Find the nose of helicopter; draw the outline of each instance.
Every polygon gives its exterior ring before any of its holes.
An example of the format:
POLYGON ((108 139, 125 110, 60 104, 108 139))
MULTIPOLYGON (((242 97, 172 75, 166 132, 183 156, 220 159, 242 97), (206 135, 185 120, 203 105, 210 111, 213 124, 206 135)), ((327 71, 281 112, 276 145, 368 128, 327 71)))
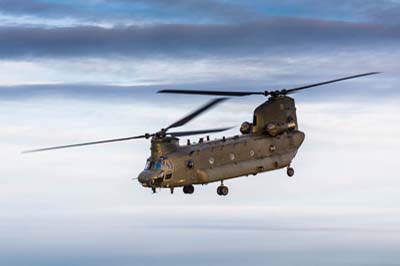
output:
POLYGON ((152 187, 155 183, 156 178, 157 180, 157 174, 158 176, 159 172, 150 170, 145 170, 141 172, 138 177, 138 180, 143 186, 148 187, 152 187))
POLYGON ((139 174, 138 179, 138 181, 144 186, 151 186, 152 174, 150 171, 143 171, 139 174))

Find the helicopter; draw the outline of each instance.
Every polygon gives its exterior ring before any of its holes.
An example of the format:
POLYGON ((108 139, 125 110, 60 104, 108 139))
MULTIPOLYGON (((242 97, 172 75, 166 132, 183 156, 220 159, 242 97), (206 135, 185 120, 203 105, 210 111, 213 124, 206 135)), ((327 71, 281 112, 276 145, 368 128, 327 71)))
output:
POLYGON ((174 188, 182 187, 185 194, 194 194, 194 185, 204 185, 214 182, 221 182, 217 189, 217 195, 226 196, 229 192, 228 186, 224 185, 224 180, 286 168, 286 173, 290 178, 295 174, 291 164, 305 138, 305 133, 299 130, 294 99, 288 96, 302 90, 327 84, 376 74, 381 72, 370 72, 294 88, 270 91, 226 91, 204 90, 181 90, 169 89, 157 91, 160 93, 166 93, 200 95, 219 96, 198 109, 166 127, 154 133, 148 133, 136 136, 44 148, 26 151, 22 153, 42 152, 52 150, 139 139, 150 139, 151 145, 151 153, 142 172, 136 178, 143 187, 150 188, 155 193, 157 189, 168 188, 173 195, 174 188), (170 129, 181 127, 199 115, 225 101, 230 97, 241 97, 250 95, 261 95, 267 97, 267 100, 255 108, 251 122, 246 121, 241 124, 240 134, 213 140, 208 135, 204 138, 200 138, 198 143, 192 143, 188 139, 186 145, 179 144, 180 137, 221 132, 233 128, 230 127, 200 130, 169 132, 170 129))

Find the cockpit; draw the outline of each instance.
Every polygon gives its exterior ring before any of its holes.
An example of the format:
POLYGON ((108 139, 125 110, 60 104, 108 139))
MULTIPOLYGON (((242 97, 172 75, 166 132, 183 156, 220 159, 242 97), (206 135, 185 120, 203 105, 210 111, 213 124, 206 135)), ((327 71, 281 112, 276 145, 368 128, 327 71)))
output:
POLYGON ((144 186, 151 187, 156 187, 160 186, 163 181, 164 175, 164 158, 160 158, 156 160, 152 160, 150 157, 146 162, 145 169, 139 174, 138 179, 140 183, 144 186))
POLYGON ((160 158, 159 160, 155 161, 153 161, 149 158, 146 163, 145 168, 145 170, 163 170, 163 164, 164 166, 163 159, 160 158))

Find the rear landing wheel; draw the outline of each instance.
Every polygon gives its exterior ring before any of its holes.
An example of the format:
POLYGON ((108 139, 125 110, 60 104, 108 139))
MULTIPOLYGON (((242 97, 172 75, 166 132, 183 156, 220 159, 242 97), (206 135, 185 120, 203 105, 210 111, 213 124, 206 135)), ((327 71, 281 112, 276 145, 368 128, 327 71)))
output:
POLYGON ((229 191, 228 187, 226 186, 221 185, 221 187, 220 185, 217 189, 217 194, 221 196, 225 196, 228 195, 229 191))
POLYGON ((288 167, 287 170, 287 174, 290 178, 291 177, 294 175, 294 169, 290 167, 288 167))
POLYGON ((194 186, 192 185, 188 185, 183 187, 183 192, 186 194, 192 194, 194 191, 194 186))

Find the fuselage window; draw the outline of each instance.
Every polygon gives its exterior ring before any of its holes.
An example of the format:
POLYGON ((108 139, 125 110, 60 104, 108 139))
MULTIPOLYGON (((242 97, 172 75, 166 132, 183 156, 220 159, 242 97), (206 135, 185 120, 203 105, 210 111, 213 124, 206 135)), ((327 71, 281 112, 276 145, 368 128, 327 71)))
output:
POLYGON ((192 160, 189 160, 187 163, 187 168, 192 169, 194 166, 194 164, 192 160))
POLYGON ((271 146, 269 148, 270 152, 274 152, 276 149, 277 148, 273 145, 269 145, 271 146))

